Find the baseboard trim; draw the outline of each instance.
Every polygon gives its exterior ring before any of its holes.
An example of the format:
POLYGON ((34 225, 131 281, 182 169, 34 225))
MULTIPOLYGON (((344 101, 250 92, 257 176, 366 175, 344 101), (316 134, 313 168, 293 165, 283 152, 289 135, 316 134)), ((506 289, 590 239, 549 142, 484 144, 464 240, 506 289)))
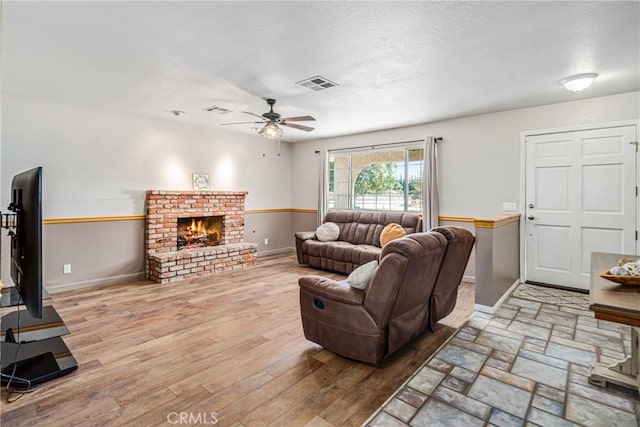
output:
POLYGON ((511 294, 516 287, 520 284, 520 280, 518 278, 511 286, 493 306, 489 306, 480 304, 475 304, 474 307, 475 310, 484 313, 491 314, 493 315, 499 308, 502 304, 511 294))
MULTIPOLYGON (((54 294, 74 290, 93 287, 113 285, 145 279, 144 272, 140 272, 121 275, 104 278, 94 279, 83 281, 62 284, 50 285, 44 285, 50 294, 54 294)), ((286 247, 269 251, 262 251, 257 254, 258 257, 263 257, 267 256, 294 252, 296 248, 290 247, 286 247)))
POLYGON ((102 278, 57 285, 44 285, 50 294, 54 294, 62 292, 87 288, 92 287, 113 285, 118 284, 140 280, 144 279, 145 275, 143 271, 139 272, 126 274, 105 278, 102 278))
POLYGON ((475 276, 465 275, 464 275, 462 279, 463 282, 474 283, 475 285, 475 276))

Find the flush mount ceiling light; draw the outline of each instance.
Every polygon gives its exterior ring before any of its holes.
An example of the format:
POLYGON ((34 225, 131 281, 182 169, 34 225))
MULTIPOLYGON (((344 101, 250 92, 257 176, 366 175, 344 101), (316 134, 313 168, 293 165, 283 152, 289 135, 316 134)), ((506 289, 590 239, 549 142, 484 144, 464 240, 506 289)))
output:
POLYGON ((278 139, 285 133, 280 127, 278 127, 276 123, 272 121, 268 121, 264 126, 258 133, 267 139, 273 140, 278 139))
POLYGON ((567 77, 563 79, 558 82, 562 85, 568 90, 578 93, 585 89, 589 87, 598 76, 598 74, 594 73, 586 73, 584 74, 580 74, 567 77))

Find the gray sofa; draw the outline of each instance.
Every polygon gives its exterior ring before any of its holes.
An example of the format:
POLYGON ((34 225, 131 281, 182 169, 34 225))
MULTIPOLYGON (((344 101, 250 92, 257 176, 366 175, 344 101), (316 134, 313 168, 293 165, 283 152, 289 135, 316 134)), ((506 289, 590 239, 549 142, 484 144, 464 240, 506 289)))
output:
POLYGON ((337 241, 323 242, 315 239, 315 231, 296 232, 295 237, 298 262, 315 268, 348 274, 360 266, 374 260, 378 260, 382 251, 380 243, 380 235, 385 226, 391 223, 397 223, 403 227, 407 235, 422 231, 422 222, 421 215, 417 213, 367 211, 332 210, 327 213, 323 222, 332 222, 338 225, 340 231, 337 241))

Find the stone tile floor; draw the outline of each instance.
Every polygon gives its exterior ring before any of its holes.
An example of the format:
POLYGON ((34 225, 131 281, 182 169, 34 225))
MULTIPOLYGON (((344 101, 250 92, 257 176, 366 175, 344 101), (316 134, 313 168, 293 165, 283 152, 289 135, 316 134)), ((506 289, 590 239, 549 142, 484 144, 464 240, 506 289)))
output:
POLYGON ((638 426, 640 418, 640 400, 637 392, 615 386, 599 387, 588 383, 589 367, 596 359, 605 363, 614 363, 630 353, 630 326, 597 320, 585 304, 584 295, 572 296, 559 291, 542 288, 543 298, 535 301, 536 289, 526 289, 515 293, 492 315, 477 313, 422 367, 365 424, 369 426, 444 426, 448 427, 469 426, 638 426))

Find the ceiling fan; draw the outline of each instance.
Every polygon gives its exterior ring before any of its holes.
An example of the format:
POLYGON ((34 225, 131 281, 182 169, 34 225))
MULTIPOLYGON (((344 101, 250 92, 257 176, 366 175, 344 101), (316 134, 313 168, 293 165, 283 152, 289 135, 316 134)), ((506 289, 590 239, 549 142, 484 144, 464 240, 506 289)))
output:
POLYGON ((315 121, 315 118, 311 116, 302 116, 282 118, 280 114, 273 111, 273 107, 277 100, 270 98, 265 99, 271 110, 260 115, 251 112, 243 111, 242 112, 259 118, 262 121, 260 121, 225 123, 220 125, 255 124, 265 124, 258 132, 259 134, 268 139, 278 139, 285 133, 278 125, 289 127, 308 132, 309 132, 315 129, 312 127, 306 126, 290 122, 305 121, 315 121))

